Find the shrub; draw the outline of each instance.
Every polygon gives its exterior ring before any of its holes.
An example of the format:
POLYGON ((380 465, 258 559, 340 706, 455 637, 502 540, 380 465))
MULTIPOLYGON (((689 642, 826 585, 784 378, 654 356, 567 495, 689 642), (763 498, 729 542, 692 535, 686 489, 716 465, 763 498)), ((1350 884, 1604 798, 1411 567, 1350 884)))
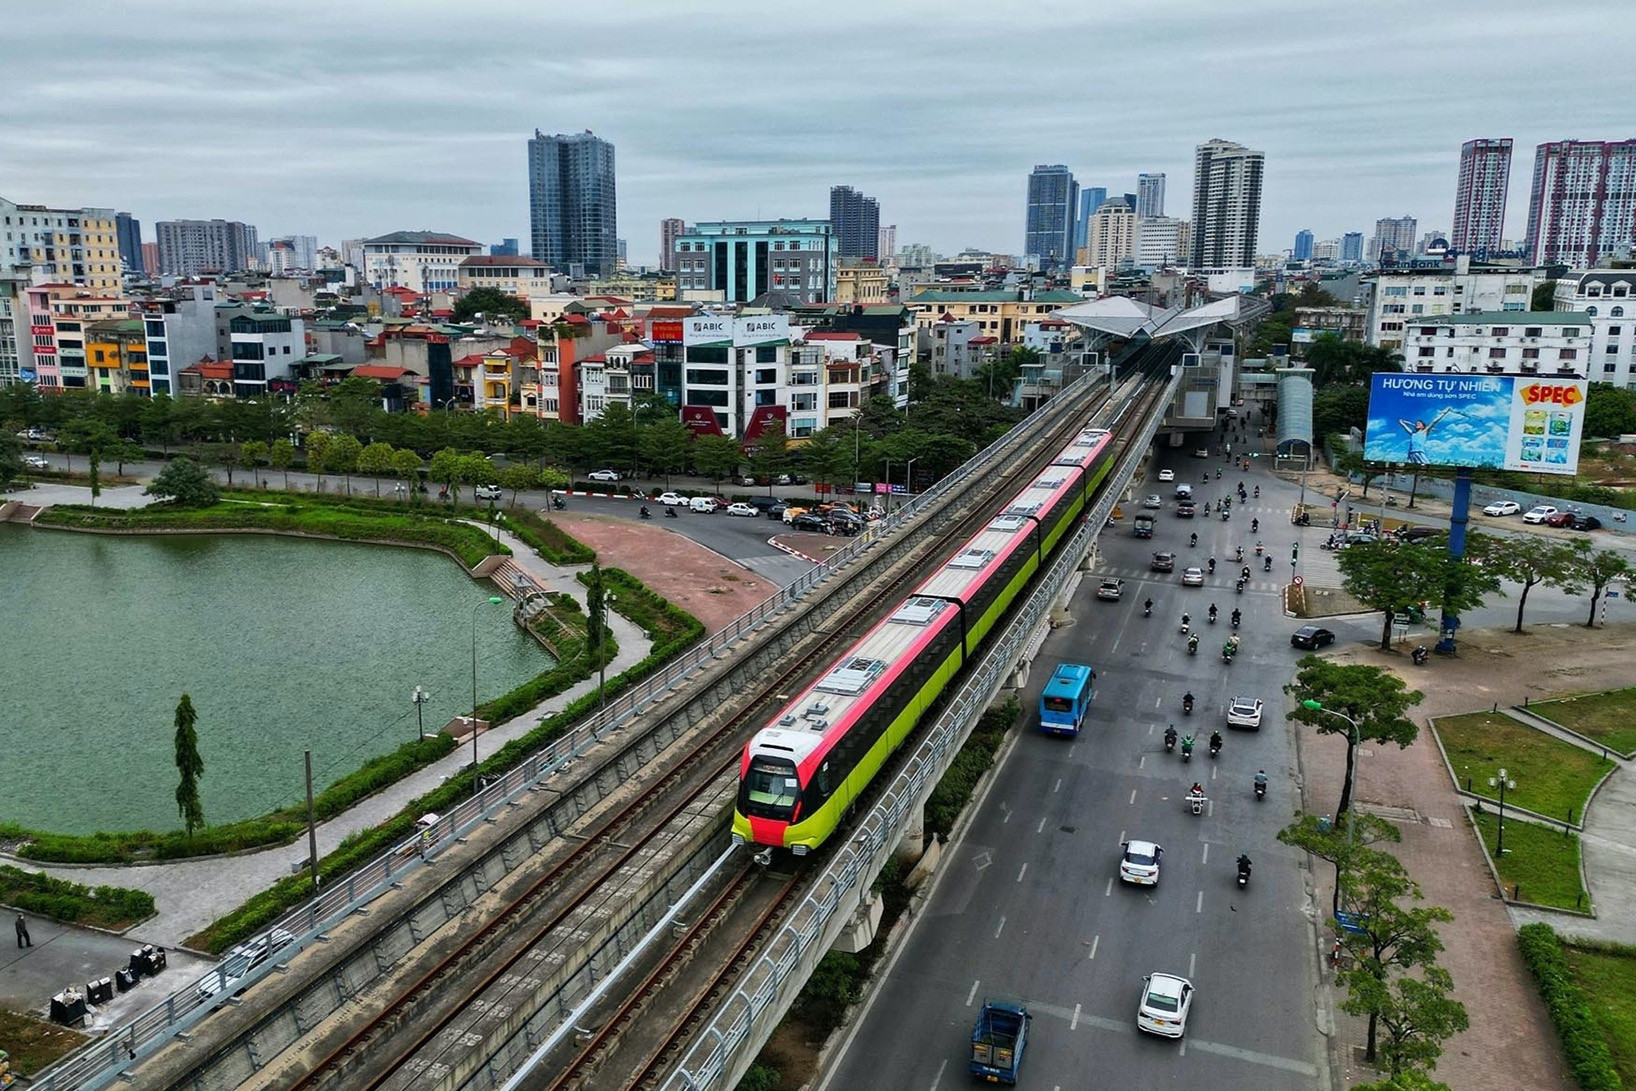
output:
POLYGON ((12 866, 0 866, 0 902, 22 910, 64 922, 110 929, 120 929, 154 915, 156 909, 153 897, 147 892, 105 885, 90 888, 38 872, 29 872, 12 866))
POLYGON ((847 1008, 861 999, 867 974, 855 956, 844 952, 831 951, 822 958, 792 1006, 791 1014, 808 1025, 813 1040, 822 1040, 842 1024, 847 1008))
POLYGON ((928 836, 946 836, 969 800, 979 780, 991 765, 1005 735, 1020 713, 1020 704, 1013 697, 1000 707, 987 710, 982 714, 969 737, 929 797, 925 806, 925 830, 928 836))
POLYGON ((1518 930, 1518 943, 1524 962, 1534 977, 1542 998, 1557 1030, 1570 1070, 1582 1091, 1618 1091, 1623 1085, 1613 1065, 1612 1057, 1592 1014, 1589 1000, 1573 980, 1558 937, 1548 924, 1532 923, 1518 930))
POLYGON ((596 559, 596 552, 574 538, 553 522, 526 508, 514 508, 503 511, 501 524, 536 551, 543 558, 551 563, 561 565, 589 564, 596 559))

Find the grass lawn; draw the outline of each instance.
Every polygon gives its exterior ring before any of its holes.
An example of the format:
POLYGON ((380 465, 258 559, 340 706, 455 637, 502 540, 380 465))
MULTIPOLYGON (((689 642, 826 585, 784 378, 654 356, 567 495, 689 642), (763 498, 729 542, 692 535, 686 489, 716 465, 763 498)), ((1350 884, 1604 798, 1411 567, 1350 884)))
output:
POLYGON ((0 1009, 0 1048, 6 1050, 15 1069, 24 1076, 34 1074, 87 1041, 87 1037, 75 1031, 16 1012, 0 1009))
MULTIPOLYGON (((1579 847, 1577 836, 1530 823, 1508 818, 1505 824, 1505 855, 1496 860, 1497 869, 1508 894, 1515 885, 1521 885, 1519 900, 1565 909, 1585 909, 1590 898, 1580 882, 1579 847)), ((1497 815, 1485 807, 1485 813, 1475 817, 1492 857, 1496 847, 1497 815)))
POLYGON ((1611 692, 1581 696, 1531 706, 1530 711, 1600 743, 1622 754, 1636 753, 1636 687, 1611 692))
POLYGON ((1627 1087, 1636 1087, 1636 948, 1591 948, 1564 943, 1563 951, 1575 981, 1590 999, 1591 1012, 1609 1047, 1616 1069, 1627 1087))
POLYGON ((1588 794, 1612 765, 1612 761, 1524 725, 1502 713, 1478 713, 1437 719, 1435 726, 1461 788, 1470 777, 1469 791, 1494 799, 1498 792, 1486 782, 1503 766, 1517 788, 1507 790, 1506 801, 1553 818, 1581 820, 1588 794))

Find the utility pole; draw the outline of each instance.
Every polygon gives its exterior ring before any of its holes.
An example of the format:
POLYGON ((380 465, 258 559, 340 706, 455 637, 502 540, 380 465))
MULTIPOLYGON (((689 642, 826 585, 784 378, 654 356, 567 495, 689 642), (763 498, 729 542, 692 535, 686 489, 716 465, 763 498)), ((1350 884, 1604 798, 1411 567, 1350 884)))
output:
POLYGON ((316 845, 315 816, 311 760, 311 751, 307 749, 304 753, 305 767, 305 780, 308 817, 309 860, 314 892, 316 893, 319 886, 318 855, 316 845))

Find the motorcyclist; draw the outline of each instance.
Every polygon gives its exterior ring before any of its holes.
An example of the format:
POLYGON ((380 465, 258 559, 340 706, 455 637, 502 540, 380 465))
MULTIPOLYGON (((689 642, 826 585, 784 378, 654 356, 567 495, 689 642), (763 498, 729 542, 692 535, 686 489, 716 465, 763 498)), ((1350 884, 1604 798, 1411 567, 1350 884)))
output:
POLYGON ((1212 732, 1210 740, 1210 748, 1214 751, 1219 751, 1222 747, 1222 737, 1218 729, 1212 732))
POLYGON ((1209 621, 1213 624, 1216 620, 1218 615, 1218 609, 1215 603, 1211 603, 1208 608, 1208 613, 1209 621))
POLYGON ((1211 513, 1211 506, 1209 501, 1205 501, 1202 507, 1203 514, 1207 516, 1211 513))
POLYGON ((1255 774, 1254 783, 1257 789, 1265 790, 1268 782, 1268 777, 1263 768, 1255 774))
POLYGON ((651 518, 652 513, 646 505, 640 507, 639 512, 640 517, 644 519, 651 518))
POLYGON ((1264 571, 1270 572, 1272 568, 1272 558, 1269 556, 1264 557, 1264 571))
POLYGON ((1177 733, 1174 725, 1169 725, 1164 734, 1164 741, 1167 749, 1171 748, 1175 745, 1177 738, 1177 733))
POLYGON ((1191 534, 1190 541, 1190 547, 1196 547, 1198 536, 1196 532, 1195 532, 1191 534))
POLYGON ((1241 572, 1241 578, 1247 581, 1251 575, 1251 571, 1249 565, 1243 565, 1241 572))
POLYGON ((1195 743, 1194 735, 1191 732, 1181 738, 1181 747, 1184 755, 1190 755, 1195 743))
POLYGON ((1209 573, 1213 575, 1216 569, 1216 560, 1213 556, 1208 559, 1208 567, 1209 573))
POLYGON ((1259 529, 1259 522, 1258 518, 1252 518, 1252 523, 1251 525, 1252 533, 1258 533, 1259 529))
POLYGON ((1236 560, 1241 563, 1244 561, 1244 550, 1242 546, 1238 546, 1236 550, 1236 560))
POLYGON ((1194 695, 1189 691, 1184 694, 1183 700, 1184 708, 1191 709, 1195 701, 1194 695))
POLYGON ((1188 794, 1191 797, 1201 797, 1205 794, 1202 786, 1199 782, 1194 782, 1188 794))
POLYGON ((1217 480, 1220 480, 1222 476, 1222 472, 1219 467, 1216 471, 1216 476, 1217 480))
POLYGON ((1148 616, 1151 615, 1153 604, 1153 600, 1149 598, 1144 601, 1144 616, 1148 616))
POLYGON ((666 506, 665 511, 665 516, 668 518, 678 518, 675 507, 671 506, 666 506))
POLYGON ((1241 612, 1239 609, 1235 608, 1232 613, 1231 618, 1231 624, 1235 629, 1241 624, 1241 612))
POLYGON ((1195 654, 1199 644, 1199 637, 1197 633, 1189 635, 1188 646, 1189 654, 1195 654))
POLYGON ((1181 623, 1182 631, 1186 632, 1190 626, 1191 618, 1189 613, 1184 612, 1181 618, 1181 623))
POLYGON ((1237 865, 1238 873, 1244 876, 1248 877, 1251 873, 1252 862, 1248 856, 1241 853, 1237 860, 1237 865))
POLYGON ((1254 497, 1259 498, 1260 492, 1259 484, 1254 487, 1253 493, 1254 497))

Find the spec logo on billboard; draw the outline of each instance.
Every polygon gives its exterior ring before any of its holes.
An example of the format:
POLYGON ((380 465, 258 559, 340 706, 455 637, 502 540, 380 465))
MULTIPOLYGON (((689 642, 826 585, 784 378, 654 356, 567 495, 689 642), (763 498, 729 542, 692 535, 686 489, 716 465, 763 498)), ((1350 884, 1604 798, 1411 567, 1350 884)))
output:
POLYGON ((1523 388, 1521 395, 1524 401, 1531 405, 1545 403, 1566 406, 1572 406, 1580 403, 1584 397, 1578 386, 1573 384, 1559 384, 1533 383, 1523 388))

